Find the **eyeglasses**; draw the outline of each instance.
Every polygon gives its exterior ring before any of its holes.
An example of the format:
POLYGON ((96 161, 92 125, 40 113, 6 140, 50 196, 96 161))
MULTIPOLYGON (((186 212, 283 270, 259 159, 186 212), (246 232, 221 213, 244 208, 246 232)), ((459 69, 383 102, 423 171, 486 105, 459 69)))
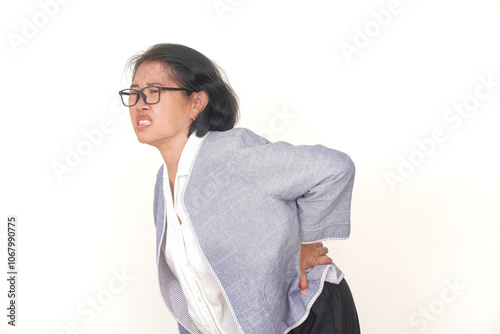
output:
POLYGON ((139 90, 133 89, 125 89, 118 92, 121 97, 122 103, 127 107, 131 107, 137 104, 139 97, 142 97, 143 101, 148 104, 157 104, 160 100, 161 91, 179 91, 183 90, 186 91, 190 91, 190 90, 183 88, 162 87, 156 86, 149 86, 139 90))

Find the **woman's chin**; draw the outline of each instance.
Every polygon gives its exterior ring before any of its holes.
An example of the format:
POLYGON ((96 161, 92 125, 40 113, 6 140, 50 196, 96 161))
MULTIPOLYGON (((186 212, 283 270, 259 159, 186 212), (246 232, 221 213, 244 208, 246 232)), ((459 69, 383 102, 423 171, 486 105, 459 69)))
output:
POLYGON ((152 139, 147 136, 141 135, 142 134, 137 134, 137 139, 140 143, 145 144, 150 144, 152 141, 152 139))

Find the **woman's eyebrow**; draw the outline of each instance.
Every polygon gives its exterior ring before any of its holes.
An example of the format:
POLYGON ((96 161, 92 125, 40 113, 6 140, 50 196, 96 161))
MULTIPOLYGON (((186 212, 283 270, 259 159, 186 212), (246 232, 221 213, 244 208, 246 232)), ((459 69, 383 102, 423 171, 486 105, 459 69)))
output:
MULTIPOLYGON (((163 86, 163 84, 159 82, 150 82, 145 84, 147 85, 145 86, 163 86)), ((137 84, 133 84, 129 87, 132 88, 139 88, 139 85, 137 84)))

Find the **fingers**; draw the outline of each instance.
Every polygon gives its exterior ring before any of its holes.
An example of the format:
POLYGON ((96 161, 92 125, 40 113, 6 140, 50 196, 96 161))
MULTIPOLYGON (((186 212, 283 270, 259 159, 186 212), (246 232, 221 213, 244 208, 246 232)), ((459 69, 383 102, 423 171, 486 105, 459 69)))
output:
POLYGON ((317 262, 318 265, 324 265, 333 263, 333 260, 329 257, 325 255, 325 256, 318 257, 317 262))
POLYGON ((306 274, 306 268, 310 268, 319 265, 324 265, 333 263, 332 259, 328 255, 328 248, 324 246, 322 242, 318 242, 311 244, 305 244, 301 245, 301 258, 300 269, 299 288, 302 294, 307 294, 308 290, 308 284, 306 274))
POLYGON ((328 249, 327 247, 320 247, 318 248, 317 249, 317 250, 320 256, 323 256, 327 254, 329 250, 328 249))
POLYGON ((327 254, 329 250, 328 249, 326 246, 324 246, 322 242, 319 242, 315 243, 319 256, 322 256, 327 254))
POLYGON ((318 263, 323 265, 325 264, 329 264, 333 263, 333 260, 329 257, 327 255, 329 251, 327 247, 322 246, 322 242, 321 244, 320 242, 321 246, 317 249, 319 256, 317 259, 318 263))
POLYGON ((320 265, 330 264, 333 262, 331 258, 327 256, 329 251, 327 247, 323 246, 323 242, 318 242, 313 244, 306 244, 302 245, 301 252, 301 267, 308 268, 315 267, 313 266, 320 265))
POLYGON ((299 282, 299 288, 301 292, 303 295, 307 294, 308 289, 308 285, 307 280, 305 268, 301 268, 301 272, 299 282))

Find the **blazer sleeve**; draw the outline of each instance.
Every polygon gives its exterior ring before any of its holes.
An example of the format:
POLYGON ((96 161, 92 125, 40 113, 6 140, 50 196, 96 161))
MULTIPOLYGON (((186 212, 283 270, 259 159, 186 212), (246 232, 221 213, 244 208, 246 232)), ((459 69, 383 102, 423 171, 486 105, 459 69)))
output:
POLYGON ((310 243, 328 239, 346 239, 350 233, 350 210, 355 168, 353 162, 347 154, 320 145, 310 146, 295 146, 283 142, 271 143, 247 130, 243 137, 246 142, 240 152, 241 167, 245 173, 254 183, 271 197, 285 201, 296 201, 299 220, 299 227, 302 243, 310 243))

